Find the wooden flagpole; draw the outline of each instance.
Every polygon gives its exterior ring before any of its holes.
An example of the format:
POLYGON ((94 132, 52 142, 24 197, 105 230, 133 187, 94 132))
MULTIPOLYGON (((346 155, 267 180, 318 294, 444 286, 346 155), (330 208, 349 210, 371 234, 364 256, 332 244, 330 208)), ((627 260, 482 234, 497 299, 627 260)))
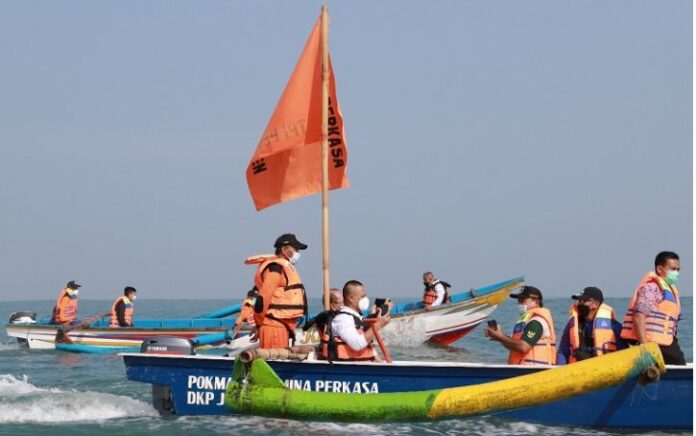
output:
POLYGON ((323 262, 322 266, 323 276, 323 301, 325 310, 329 310, 329 291, 330 287, 329 282, 329 229, 328 192, 329 188, 328 165, 329 160, 328 149, 328 101, 329 95, 328 86, 329 62, 328 39, 328 5, 323 5, 321 11, 322 74, 322 137, 322 242, 323 262))

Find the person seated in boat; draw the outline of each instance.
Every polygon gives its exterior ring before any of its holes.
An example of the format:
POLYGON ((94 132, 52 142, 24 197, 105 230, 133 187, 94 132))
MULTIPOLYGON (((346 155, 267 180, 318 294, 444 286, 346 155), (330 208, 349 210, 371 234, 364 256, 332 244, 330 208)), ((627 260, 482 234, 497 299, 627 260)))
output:
POLYGON ((132 318, 134 308, 133 304, 137 297, 136 295, 137 291, 134 287, 128 286, 124 288, 124 295, 115 300, 112 306, 110 314, 110 321, 109 328, 129 327, 133 327, 132 318))
POLYGON ((258 293, 257 289, 254 288, 247 292, 247 297, 243 302, 241 307, 240 314, 236 320, 232 335, 234 339, 245 323, 251 329, 256 326, 254 319, 254 309, 256 300, 258 293))
POLYGON ((679 277, 680 267, 680 260, 678 254, 670 251, 664 251, 657 254, 654 263, 655 270, 647 273, 635 289, 623 321, 621 336, 629 345, 643 344, 649 342, 657 342, 666 364, 685 365, 686 361, 677 339, 678 322, 681 317, 681 306, 679 292, 676 286, 679 277))
POLYGON ((77 317, 78 305, 79 302, 78 297, 80 285, 73 280, 71 280, 61 290, 53 310, 51 324, 71 324, 80 322, 75 318, 77 317))
POLYGON ((277 238, 274 244, 276 254, 270 255, 251 256, 245 260, 245 264, 258 264, 253 282, 259 291, 255 306, 255 321, 256 327, 252 332, 252 338, 258 338, 261 349, 288 348, 291 338, 294 342, 294 333, 298 320, 307 314, 307 301, 304 286, 295 265, 300 257, 300 251, 309 248, 306 244, 300 242, 294 234, 284 234, 277 238))
POLYGON ((572 296, 576 303, 569 308, 570 316, 561 338, 557 355, 557 365, 571 363, 609 353, 627 347, 620 337, 622 325, 616 318, 613 308, 604 302, 602 291, 596 287, 586 287, 582 292, 572 296))
POLYGON ((336 288, 331 288, 329 295, 329 310, 320 313, 303 325, 303 331, 307 331, 314 326, 316 326, 319 332, 320 338, 325 331, 326 327, 330 321, 329 319, 338 313, 343 306, 343 300, 342 291, 336 288))
POLYGON ((381 315, 381 311, 376 316, 374 324, 369 327, 363 322, 362 312, 369 309, 370 305, 365 289, 362 283, 356 280, 350 280, 343 286, 343 306, 340 310, 330 321, 330 327, 322 339, 322 346, 318 357, 332 361, 373 361, 378 359, 372 344, 375 334, 375 330, 379 330, 389 323, 390 317, 381 315))
POLYGON ((449 302, 449 297, 447 289, 452 286, 448 283, 435 278, 434 274, 431 272, 425 272, 423 275, 423 282, 425 287, 423 297, 423 304, 425 309, 428 310, 432 307, 438 306, 449 302))
POLYGON ((488 326, 484 329, 484 335, 491 340, 499 342, 509 351, 508 363, 514 365, 555 364, 557 352, 555 343, 556 338, 552 316, 550 311, 543 307, 543 296, 540 290, 531 286, 523 286, 521 292, 517 294, 511 294, 510 297, 517 299, 521 315, 514 327, 512 337, 505 335, 500 329, 499 324, 494 327, 488 326))

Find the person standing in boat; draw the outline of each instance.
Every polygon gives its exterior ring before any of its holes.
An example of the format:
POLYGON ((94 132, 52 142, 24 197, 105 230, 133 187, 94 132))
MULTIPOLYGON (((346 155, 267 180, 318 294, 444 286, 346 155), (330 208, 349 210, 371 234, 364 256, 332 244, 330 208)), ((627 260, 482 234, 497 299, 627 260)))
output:
POLYGON ((511 294, 510 297, 517 299, 521 315, 514 327, 512 337, 505 335, 500 329, 499 324, 494 327, 488 326, 484 329, 484 335, 491 340, 499 342, 509 351, 508 363, 513 365, 556 364, 556 338, 552 316, 550 311, 543 307, 543 296, 540 290, 531 286, 523 286, 521 292, 517 294, 511 294))
POLYGON ((274 255, 253 256, 245 260, 245 264, 258 264, 254 279, 254 283, 259 292, 255 305, 255 322, 257 327, 254 331, 260 342, 260 348, 284 348, 289 346, 290 339, 294 339, 294 332, 298 319, 307 314, 307 301, 304 287, 299 274, 295 266, 300 257, 300 250, 305 250, 308 246, 299 241, 294 234, 283 234, 275 241, 274 246, 276 250, 274 255))
POLYGON ((616 318, 613 308, 604 302, 602 291, 596 287, 586 287, 582 292, 571 297, 577 302, 570 307, 570 317, 561 338, 557 355, 557 365, 571 363, 609 353, 627 347, 620 337, 622 325, 616 318))
POLYGON ((677 330, 681 312, 679 292, 676 286, 679 277, 680 267, 679 257, 675 252, 663 251, 656 256, 654 264, 655 270, 646 274, 635 289, 623 322, 621 337, 631 345, 653 342, 658 343, 666 364, 685 365, 685 358, 677 339, 677 330))
POLYGON ((70 324, 76 322, 79 301, 78 297, 80 285, 73 280, 70 280, 63 289, 62 288, 54 306, 52 316, 52 324, 70 324))
POLYGON ((379 309, 376 314, 376 320, 370 328, 363 321, 362 313, 370 308, 370 304, 365 289, 362 283, 356 280, 350 280, 343 286, 343 306, 337 314, 333 316, 330 322, 330 333, 328 338, 323 338, 320 356, 331 361, 372 361, 378 359, 372 344, 375 334, 375 330, 379 330, 388 324, 390 320, 390 316, 382 316, 379 309))
POLYGON ((424 308, 427 310, 433 307, 448 303, 449 299, 447 288, 452 287, 448 283, 435 278, 434 274, 431 272, 425 272, 423 275, 423 281, 425 288, 424 290, 423 301, 424 308))
POLYGON ((241 307, 240 314, 237 318, 235 322, 235 326, 231 337, 235 337, 241 329, 245 322, 250 329, 254 329, 256 325, 254 319, 254 311, 255 303, 258 293, 257 289, 254 288, 247 292, 247 298, 243 302, 241 307))
POLYGON ((110 321, 109 328, 129 327, 133 327, 132 317, 134 309, 134 305, 133 304, 137 297, 136 295, 137 291, 134 287, 129 286, 124 288, 124 295, 115 300, 112 306, 110 314, 110 321))

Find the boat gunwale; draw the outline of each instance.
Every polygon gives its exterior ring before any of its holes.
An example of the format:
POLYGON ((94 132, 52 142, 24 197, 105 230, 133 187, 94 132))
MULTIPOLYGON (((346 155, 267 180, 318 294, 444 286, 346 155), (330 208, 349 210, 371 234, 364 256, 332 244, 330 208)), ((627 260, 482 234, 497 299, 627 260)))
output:
MULTIPOLYGON (((288 363, 293 362, 298 363, 318 365, 362 366, 371 367, 410 367, 427 366, 432 367, 475 368, 497 368, 542 369, 547 369, 556 368, 563 365, 524 365, 494 364, 471 362, 450 362, 428 361, 418 361, 396 360, 391 363, 383 362, 331 362, 320 360, 309 360, 301 361, 293 360, 273 359, 274 362, 281 362, 288 363)), ((236 357, 208 355, 184 355, 133 353, 118 353, 118 356, 140 358, 146 359, 151 357, 170 359, 203 360, 220 361, 234 361, 236 357)), ((684 365, 666 365, 667 370, 693 370, 693 361, 684 365)))

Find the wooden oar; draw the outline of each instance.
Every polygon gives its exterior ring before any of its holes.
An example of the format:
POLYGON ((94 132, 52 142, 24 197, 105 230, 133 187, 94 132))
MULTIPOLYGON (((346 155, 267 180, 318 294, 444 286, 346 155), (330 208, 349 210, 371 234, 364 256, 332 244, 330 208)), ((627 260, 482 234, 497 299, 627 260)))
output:
POLYGON ((362 321, 369 324, 373 324, 372 328, 374 336, 378 344, 386 362, 388 363, 392 363, 392 359, 388 350, 382 339, 380 331, 374 327, 374 323, 378 320, 375 318, 366 318, 362 321))
POLYGON ((73 342, 71 338, 66 334, 73 330, 80 329, 88 326, 92 324, 95 320, 101 319, 110 314, 110 310, 109 312, 103 312, 99 314, 85 319, 78 324, 71 327, 68 323, 66 323, 60 326, 57 331, 55 337, 54 342, 59 343, 63 343, 72 344, 73 342))

